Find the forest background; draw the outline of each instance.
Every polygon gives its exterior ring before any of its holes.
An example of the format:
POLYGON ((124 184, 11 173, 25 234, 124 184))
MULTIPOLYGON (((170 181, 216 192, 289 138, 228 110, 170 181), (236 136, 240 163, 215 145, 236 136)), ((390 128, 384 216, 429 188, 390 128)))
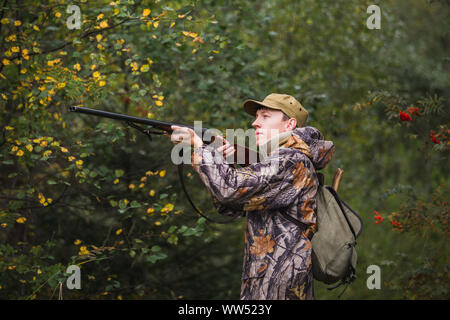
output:
MULTIPOLYGON (((337 146, 334 158, 323 171, 329 185, 337 167, 345 170, 338 194, 360 215, 365 226, 357 244, 358 256, 357 279, 347 290, 341 299, 449 299, 449 180, 449 102, 450 2, 417 0, 274 1, 227 0, 129 1, 67 1, 1 0, 0 13, 0 299, 56 299, 61 292, 63 299, 239 299, 243 255, 244 219, 226 225, 210 223, 194 213, 181 189, 175 165, 170 162, 171 142, 167 137, 155 137, 152 142, 139 132, 118 121, 68 113, 68 107, 75 105, 191 125, 201 119, 205 128, 251 128, 252 118, 243 111, 242 104, 248 98, 261 100, 271 92, 293 94, 309 111, 308 124, 317 128, 337 146), (66 288, 69 265, 81 267, 81 290, 66 288), (368 6, 377 4, 381 11, 380 29, 368 29, 368 6), (372 265, 380 267, 381 289, 369 289, 367 268, 372 265), (71 5, 79 7, 81 25, 77 28, 76 12, 71 5)), ((190 167, 185 173, 186 183, 195 202, 211 219, 225 219, 216 213, 209 193, 190 167)), ((326 285, 315 281, 315 299, 336 299, 340 289, 328 291, 326 285)))

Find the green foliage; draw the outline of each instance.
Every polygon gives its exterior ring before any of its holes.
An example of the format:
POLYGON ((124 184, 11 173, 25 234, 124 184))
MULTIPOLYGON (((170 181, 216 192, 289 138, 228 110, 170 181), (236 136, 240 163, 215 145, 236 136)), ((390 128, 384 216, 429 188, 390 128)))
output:
MULTIPOLYGON (((68 107, 75 105, 188 124, 201 119, 205 128, 249 128, 252 120, 240 107, 246 98, 263 99, 269 92, 291 93, 310 111, 309 125, 315 126, 336 145, 336 155, 324 172, 328 184, 338 166, 345 171, 339 193, 363 218, 365 228, 358 244, 358 279, 343 296, 351 299, 428 298, 448 299, 448 196, 449 104, 448 51, 448 25, 450 8, 445 1, 382 1, 382 30, 369 30, 366 25, 368 1, 245 1, 241 0, 169 1, 76 1, 82 13, 81 29, 67 29, 66 1, 27 1, 27 11, 21 1, 5 1, 0 10, 0 186, 0 299, 55 299, 62 283, 65 299, 196 299, 238 299, 243 249, 244 221, 223 225, 212 224, 194 214, 181 190, 175 168, 170 162, 171 143, 164 137, 149 140, 121 122, 68 113, 68 107), (365 269, 374 263, 382 267, 382 290, 367 290, 365 269), (67 266, 76 264, 82 268, 82 290, 66 290, 67 266), (378 210, 386 220, 375 226, 372 211, 378 210), (399 112, 409 113, 412 121, 401 121, 399 112)), ((215 215, 210 195, 191 170, 185 179, 194 201, 209 216, 215 215)), ((316 283, 317 299, 336 298, 337 294, 316 283)))

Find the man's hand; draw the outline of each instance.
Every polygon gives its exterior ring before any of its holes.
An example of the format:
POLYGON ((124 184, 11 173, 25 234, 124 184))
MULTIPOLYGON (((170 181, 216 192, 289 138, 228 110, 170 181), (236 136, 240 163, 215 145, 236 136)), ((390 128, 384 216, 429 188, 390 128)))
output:
POLYGON ((170 137, 171 137, 171 141, 175 144, 182 143, 194 146, 194 148, 200 147, 204 144, 203 143, 202 139, 191 129, 186 127, 183 127, 172 125, 171 128, 173 132, 170 137))
MULTIPOLYGON (((171 140, 174 144, 183 143, 194 146, 194 149, 203 145, 203 141, 192 129, 185 127, 181 127, 173 125, 171 128, 173 132, 170 136, 171 140)), ((220 136, 215 136, 214 144, 220 147, 216 148, 217 152, 222 153, 224 158, 234 154, 235 150, 234 146, 220 136)), ((170 135, 165 133, 166 137, 170 135)))
POLYGON ((223 137, 219 136, 215 136, 215 140, 214 143, 219 146, 216 150, 218 151, 216 152, 222 153, 224 158, 226 158, 229 156, 233 155, 235 152, 236 151, 234 146, 232 145, 226 140, 223 137))

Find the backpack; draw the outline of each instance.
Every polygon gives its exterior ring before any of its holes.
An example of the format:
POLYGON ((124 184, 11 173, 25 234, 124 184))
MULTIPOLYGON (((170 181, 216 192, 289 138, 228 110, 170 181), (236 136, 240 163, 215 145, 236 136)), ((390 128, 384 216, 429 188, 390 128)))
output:
MULTIPOLYGON (((336 285, 327 289, 332 290, 344 284, 348 284, 345 288, 339 295, 340 298, 350 283, 356 279, 355 273, 357 261, 356 244, 356 240, 362 230, 362 221, 358 215, 340 198, 335 190, 330 186, 324 184, 324 178, 322 173, 316 173, 318 177, 319 183, 316 199, 317 229, 311 240, 312 248, 312 270, 314 279, 327 284, 332 284, 341 281, 336 285)), ((305 226, 303 223, 283 213, 285 217, 299 225, 305 226)))

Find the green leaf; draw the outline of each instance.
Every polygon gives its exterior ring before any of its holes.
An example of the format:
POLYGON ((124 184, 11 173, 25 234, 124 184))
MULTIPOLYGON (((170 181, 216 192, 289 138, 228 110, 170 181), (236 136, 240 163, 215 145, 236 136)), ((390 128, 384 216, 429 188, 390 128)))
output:
POLYGON ((175 234, 171 234, 167 240, 168 243, 176 245, 178 244, 178 238, 175 234))
POLYGON ((122 177, 124 173, 125 172, 121 169, 116 169, 115 172, 115 176, 118 178, 122 177))
POLYGON ((113 200, 110 200, 109 202, 112 207, 116 207, 118 205, 117 201, 113 200))
POLYGON ((140 203, 134 200, 130 203, 130 207, 133 208, 138 208, 142 206, 140 203))
POLYGON ((153 252, 158 252, 162 249, 158 246, 156 245, 152 247, 151 250, 153 252))
POLYGON ((167 232, 169 233, 173 233, 178 227, 174 225, 172 225, 168 230, 167 232))

